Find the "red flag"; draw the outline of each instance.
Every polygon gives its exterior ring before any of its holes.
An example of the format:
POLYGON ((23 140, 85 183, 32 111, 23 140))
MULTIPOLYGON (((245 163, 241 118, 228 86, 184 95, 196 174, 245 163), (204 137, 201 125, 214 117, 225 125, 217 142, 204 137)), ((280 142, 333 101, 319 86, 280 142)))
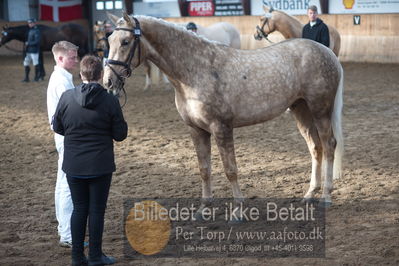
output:
POLYGON ((57 22, 62 21, 66 21, 78 19, 82 18, 82 0, 39 0, 40 10, 40 20, 48 20, 57 22))

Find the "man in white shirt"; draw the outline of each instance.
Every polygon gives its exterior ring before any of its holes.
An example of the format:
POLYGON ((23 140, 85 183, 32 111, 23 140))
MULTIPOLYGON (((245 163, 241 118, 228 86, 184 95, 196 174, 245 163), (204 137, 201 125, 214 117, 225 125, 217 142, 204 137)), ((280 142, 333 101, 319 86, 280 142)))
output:
MULTIPOLYGON (((61 96, 66 90, 72 89, 75 87, 73 83, 73 76, 70 72, 78 65, 78 57, 77 52, 79 47, 67 41, 61 41, 54 44, 52 51, 56 64, 53 72, 50 77, 47 92, 47 98, 48 118, 51 126, 52 119, 61 96)), ((59 156, 57 178, 55 190, 55 204, 56 216, 58 223, 58 233, 60 237, 60 246, 65 247, 72 247, 72 241, 70 223, 71 215, 73 210, 73 206, 70 192, 65 173, 62 171, 62 167, 64 150, 64 136, 55 133, 55 144, 59 156)))

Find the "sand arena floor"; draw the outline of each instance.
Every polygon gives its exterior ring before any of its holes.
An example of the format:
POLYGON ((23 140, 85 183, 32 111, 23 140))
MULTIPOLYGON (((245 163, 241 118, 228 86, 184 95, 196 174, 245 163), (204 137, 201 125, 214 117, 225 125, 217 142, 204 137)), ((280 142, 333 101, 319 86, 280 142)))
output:
MULTIPOLYGON (((141 67, 127 83, 128 101, 124 110, 125 117, 129 125, 129 136, 124 142, 116 144, 117 171, 114 175, 106 216, 104 239, 104 251, 118 259, 120 265, 399 265, 399 65, 345 63, 344 115, 343 120, 346 152, 344 160, 344 178, 335 181, 334 202, 327 215, 326 259, 271 258, 163 259, 151 259, 131 260, 124 257, 123 248, 123 201, 128 197, 201 197, 201 187, 195 152, 186 126, 182 121, 174 105, 174 92, 159 87, 143 92, 145 77, 141 67)), ((0 57, 1 88, 0 93, 0 207, 0 265, 70 265, 70 250, 58 247, 54 206, 54 190, 56 177, 57 157, 53 141, 53 135, 49 128, 46 109, 46 90, 53 63, 51 56, 46 55, 47 78, 44 82, 24 84, 20 82, 23 75, 22 59, 18 57, 0 57)), ((301 197, 308 188, 311 162, 305 142, 300 135, 290 114, 284 114, 269 122, 235 130, 236 150, 240 183, 243 193, 248 197, 301 197)), ((222 169, 216 146, 212 145, 214 192, 216 197, 231 197, 231 189, 222 169)))

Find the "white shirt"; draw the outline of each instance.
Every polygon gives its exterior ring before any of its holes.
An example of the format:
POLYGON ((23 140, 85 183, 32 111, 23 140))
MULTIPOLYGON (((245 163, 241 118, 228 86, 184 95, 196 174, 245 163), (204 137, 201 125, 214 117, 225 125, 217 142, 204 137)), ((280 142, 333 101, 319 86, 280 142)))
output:
POLYGON ((312 22, 311 20, 310 25, 312 28, 316 23, 316 21, 314 21, 312 22))
POLYGON ((52 124, 52 119, 54 115, 60 98, 63 93, 67 90, 72 89, 75 87, 73 83, 73 75, 63 68, 58 66, 54 66, 54 70, 50 77, 48 86, 47 91, 47 101, 48 117, 51 129, 52 129, 51 122, 52 124))

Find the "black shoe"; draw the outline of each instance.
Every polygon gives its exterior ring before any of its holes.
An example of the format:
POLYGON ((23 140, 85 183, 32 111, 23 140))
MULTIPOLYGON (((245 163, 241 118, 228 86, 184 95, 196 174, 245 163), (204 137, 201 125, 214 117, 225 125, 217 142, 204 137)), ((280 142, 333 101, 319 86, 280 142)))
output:
POLYGON ((21 81, 23 82, 29 82, 29 78, 30 68, 29 66, 26 66, 24 67, 25 71, 25 76, 24 80, 21 81))
POLYGON ((86 266, 88 265, 88 261, 86 257, 85 256, 80 259, 72 259, 72 264, 70 265, 75 266, 86 266))
POLYGON ((37 82, 39 81, 41 72, 40 70, 40 66, 38 65, 36 65, 35 68, 35 76, 34 81, 37 82))
POLYGON ((115 258, 111 256, 107 256, 104 254, 102 254, 101 258, 93 259, 89 258, 88 261, 88 265, 91 266, 108 265, 114 264, 116 261, 116 259, 115 258))

